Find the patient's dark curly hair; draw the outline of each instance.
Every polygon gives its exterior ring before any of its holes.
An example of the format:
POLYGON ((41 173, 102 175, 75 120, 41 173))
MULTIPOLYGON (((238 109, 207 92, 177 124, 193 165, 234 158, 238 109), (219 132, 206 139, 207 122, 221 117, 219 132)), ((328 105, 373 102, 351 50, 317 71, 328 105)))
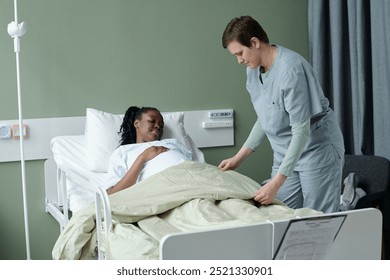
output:
POLYGON ((142 114, 152 110, 159 112, 161 112, 157 109, 152 107, 142 107, 132 106, 127 109, 127 110, 124 116, 120 129, 118 133, 121 134, 121 138, 120 145, 132 144, 136 143, 136 130, 134 126, 135 119, 136 120, 141 120, 142 118, 142 114))

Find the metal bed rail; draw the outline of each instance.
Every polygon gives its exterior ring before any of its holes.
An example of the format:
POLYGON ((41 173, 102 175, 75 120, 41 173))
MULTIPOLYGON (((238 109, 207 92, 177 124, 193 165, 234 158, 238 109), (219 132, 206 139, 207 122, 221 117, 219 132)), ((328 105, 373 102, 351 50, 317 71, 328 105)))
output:
POLYGON ((96 218, 97 245, 98 255, 98 260, 107 259, 107 254, 105 253, 105 249, 108 245, 108 232, 112 224, 112 220, 111 209, 109 199, 106 190, 100 187, 97 187, 96 190, 95 202, 96 218), (102 235, 102 230, 104 233, 104 237, 102 235), (104 242, 103 239, 104 238, 104 242))

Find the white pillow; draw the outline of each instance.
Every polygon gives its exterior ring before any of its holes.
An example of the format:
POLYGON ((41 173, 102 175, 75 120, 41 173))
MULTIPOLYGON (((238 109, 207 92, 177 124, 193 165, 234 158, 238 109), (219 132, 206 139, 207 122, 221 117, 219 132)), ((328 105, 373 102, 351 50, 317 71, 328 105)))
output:
MULTIPOLYGON (((86 108, 86 122, 85 131, 87 142, 87 148, 88 166, 90 170, 97 172, 107 172, 109 159, 114 150, 120 146, 120 135, 118 133, 123 120, 124 114, 113 114, 90 108, 86 108)), ((164 130, 163 139, 171 138, 175 138, 192 151, 194 161, 204 161, 203 153, 195 146, 192 140, 185 130, 184 125, 184 112, 171 112, 167 113, 161 112, 164 119, 164 130)))

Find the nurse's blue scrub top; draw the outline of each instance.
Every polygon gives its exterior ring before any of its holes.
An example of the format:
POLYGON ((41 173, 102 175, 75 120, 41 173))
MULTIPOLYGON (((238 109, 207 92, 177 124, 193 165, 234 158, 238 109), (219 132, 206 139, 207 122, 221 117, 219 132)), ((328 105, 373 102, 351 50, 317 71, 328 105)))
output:
POLYGON ((311 170, 327 166, 335 162, 335 152, 341 156, 344 152, 343 138, 334 113, 329 107, 329 101, 324 95, 321 87, 313 72, 311 65, 302 57, 298 54, 281 46, 277 46, 278 50, 276 58, 271 68, 262 75, 263 84, 259 78, 259 68, 255 69, 247 68, 247 89, 250 94, 251 100, 263 129, 266 134, 274 152, 274 168, 278 169, 286 153, 292 138, 291 125, 303 123, 304 121, 311 120, 311 136, 303 152, 294 169, 296 171, 311 170))

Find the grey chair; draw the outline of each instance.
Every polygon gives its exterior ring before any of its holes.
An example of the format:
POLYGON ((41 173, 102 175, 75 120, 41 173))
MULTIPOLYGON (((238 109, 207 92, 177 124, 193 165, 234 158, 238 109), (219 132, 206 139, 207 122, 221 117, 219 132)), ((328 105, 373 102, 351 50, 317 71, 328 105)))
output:
POLYGON ((343 180, 351 173, 355 173, 359 179, 359 183, 358 187, 363 189, 368 194, 360 198, 356 205, 355 209, 368 208, 372 207, 377 208, 382 212, 383 218, 383 238, 384 242, 383 251, 383 259, 390 259, 390 161, 383 157, 371 155, 345 155, 345 162, 343 170, 343 180))

